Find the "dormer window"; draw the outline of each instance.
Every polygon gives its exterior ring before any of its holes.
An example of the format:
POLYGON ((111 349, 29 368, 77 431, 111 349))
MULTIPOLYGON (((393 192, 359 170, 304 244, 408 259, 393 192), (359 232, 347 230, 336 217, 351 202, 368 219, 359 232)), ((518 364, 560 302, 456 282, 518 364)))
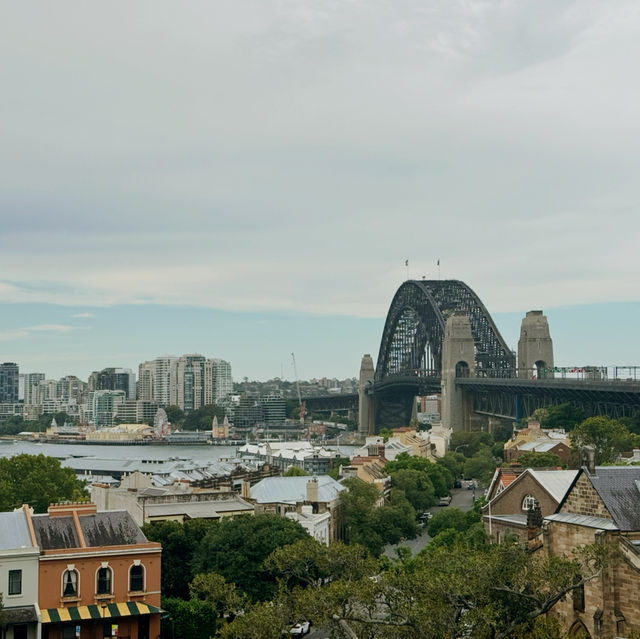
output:
POLYGON ((111 594, 111 581, 112 573, 111 569, 107 566, 103 566, 97 570, 97 583, 96 590, 97 594, 102 595, 106 595, 111 594))
POLYGON ((78 572, 74 569, 67 569, 63 574, 62 584, 63 590, 63 597, 78 597, 78 572))

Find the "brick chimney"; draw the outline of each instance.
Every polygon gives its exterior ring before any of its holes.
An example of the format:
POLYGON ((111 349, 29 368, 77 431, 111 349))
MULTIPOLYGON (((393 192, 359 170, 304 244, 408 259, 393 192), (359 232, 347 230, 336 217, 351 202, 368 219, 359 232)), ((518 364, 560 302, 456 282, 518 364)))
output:
POLYGON ((73 517, 74 513, 79 516, 84 515, 97 514, 97 504, 90 502, 64 502, 50 505, 47 510, 49 517, 73 517))
POLYGON ((595 460, 595 449, 590 446, 585 446, 580 450, 581 460, 582 466, 586 467, 590 475, 596 475, 595 460))
POLYGON ((307 482, 306 487, 306 501, 314 503, 318 501, 318 482, 315 477, 307 482))

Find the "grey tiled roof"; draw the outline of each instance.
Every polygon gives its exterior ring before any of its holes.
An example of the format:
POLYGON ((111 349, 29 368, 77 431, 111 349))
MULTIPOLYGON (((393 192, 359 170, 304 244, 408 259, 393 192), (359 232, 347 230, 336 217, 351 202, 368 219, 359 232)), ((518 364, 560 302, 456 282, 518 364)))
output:
POLYGON ((604 467, 598 466, 592 475, 585 468, 585 473, 601 498, 618 527, 622 531, 640 531, 640 467, 604 467))
MULTIPOLYGON (((80 524, 86 543, 88 547, 125 545, 144 543, 148 541, 127 511, 107 511, 79 517, 80 524)), ((77 536, 72 516, 52 516, 46 515, 34 515, 32 519, 36 536, 40 547, 44 550, 74 548, 80 547, 80 542, 77 536)))

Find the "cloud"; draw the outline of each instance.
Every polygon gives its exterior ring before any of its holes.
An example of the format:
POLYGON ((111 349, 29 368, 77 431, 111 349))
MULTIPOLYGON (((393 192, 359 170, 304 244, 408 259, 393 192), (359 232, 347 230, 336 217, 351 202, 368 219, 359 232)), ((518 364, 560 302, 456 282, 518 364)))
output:
POLYGON ((71 315, 72 318, 91 318, 95 317, 95 314, 90 312, 85 312, 81 313, 76 313, 71 315))
POLYGON ((0 298, 7 301, 99 306, 152 303, 383 317, 410 260, 412 277, 436 278, 435 260, 441 259, 441 277, 466 280, 493 312, 638 299, 636 252, 640 159, 630 141, 640 135, 640 89, 634 80, 640 49, 640 14, 633 0, 591 0, 421 1, 243 0, 216 3, 194 0, 187 10, 167 1, 91 4, 61 0, 54 11, 47 3, 9 5, 2 10, 11 29, 0 42, 0 66, 5 96, 0 165, 0 273, 0 298))
POLYGON ((57 324, 41 324, 0 332, 0 341, 9 341, 23 339, 29 337, 33 333, 44 333, 48 332, 57 333, 66 333, 77 329, 79 327, 57 324))

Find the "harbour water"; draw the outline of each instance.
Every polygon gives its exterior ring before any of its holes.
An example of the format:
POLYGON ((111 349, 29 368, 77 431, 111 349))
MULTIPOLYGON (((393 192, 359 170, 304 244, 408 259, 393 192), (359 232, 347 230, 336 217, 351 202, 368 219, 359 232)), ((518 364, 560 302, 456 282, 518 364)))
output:
MULTIPOLYGON (((199 462, 214 461, 218 459, 236 457, 238 449, 243 443, 237 446, 181 445, 153 445, 137 446, 133 445, 117 446, 111 446, 84 444, 75 444, 71 445, 4 440, 0 445, 0 457, 9 457, 23 453, 34 455, 41 454, 62 459, 73 457, 95 457, 106 459, 167 460, 171 458, 187 459, 199 462)), ((338 449, 345 457, 349 457, 356 447, 341 445, 339 446, 326 446, 325 448, 333 450, 338 449)), ((287 442, 283 442, 280 446, 286 447, 287 442)))

